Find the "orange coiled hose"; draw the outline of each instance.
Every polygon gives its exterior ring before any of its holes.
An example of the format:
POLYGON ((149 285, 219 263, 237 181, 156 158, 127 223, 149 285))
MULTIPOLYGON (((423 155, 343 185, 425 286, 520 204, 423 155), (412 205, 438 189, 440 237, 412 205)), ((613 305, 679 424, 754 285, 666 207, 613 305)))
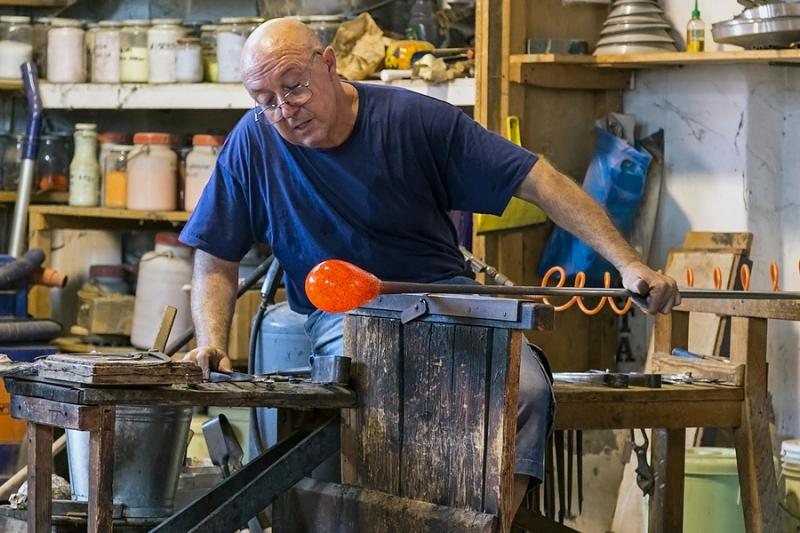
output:
MULTIPOLYGON (((617 307, 616 303, 613 298, 607 298, 609 306, 616 315, 621 316, 629 312, 633 304, 633 300, 631 298, 627 298, 625 303, 622 308, 617 307)), ((604 272, 604 288, 610 288, 611 280, 611 274, 608 272, 604 272)))
MULTIPOLYGON (((601 297, 596 307, 589 309, 584 305, 583 298, 577 297, 576 302, 581 311, 588 316, 592 316, 599 313, 605 305, 607 297, 601 297)), ((583 288, 585 285, 586 277, 584 272, 577 272, 575 280, 574 288, 583 288)))

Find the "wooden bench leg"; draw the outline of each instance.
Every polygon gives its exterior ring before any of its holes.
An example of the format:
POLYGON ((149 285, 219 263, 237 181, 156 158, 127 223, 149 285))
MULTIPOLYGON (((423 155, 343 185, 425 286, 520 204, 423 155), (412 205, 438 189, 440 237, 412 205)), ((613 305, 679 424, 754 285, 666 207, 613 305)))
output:
POLYGON ((650 499, 649 518, 649 533, 672 533, 682 531, 683 519, 683 498, 685 462, 685 429, 653 429, 651 439, 652 447, 651 466, 653 471, 655 483, 653 493, 650 499))
POLYGON ((51 426, 28 422, 27 427, 28 505, 28 533, 49 533, 51 529, 51 492, 52 454, 53 430, 51 426))
POLYGON ((99 428, 90 431, 88 514, 88 524, 87 533, 104 533, 112 531, 113 501, 113 479, 115 411, 114 406, 103 406, 101 410, 99 428))

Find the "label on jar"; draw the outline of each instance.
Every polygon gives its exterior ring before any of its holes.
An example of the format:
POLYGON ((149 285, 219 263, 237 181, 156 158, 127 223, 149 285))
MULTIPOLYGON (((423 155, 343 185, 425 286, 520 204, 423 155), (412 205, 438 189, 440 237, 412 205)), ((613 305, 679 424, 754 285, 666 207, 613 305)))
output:
POLYGON ((76 206, 98 206, 99 184, 99 177, 96 167, 76 167, 72 166, 70 170, 69 205, 76 206))
POLYGON ((147 82, 149 73, 148 68, 148 52, 147 47, 140 46, 134 47, 126 47, 121 49, 120 56, 120 71, 121 81, 126 82, 147 82))

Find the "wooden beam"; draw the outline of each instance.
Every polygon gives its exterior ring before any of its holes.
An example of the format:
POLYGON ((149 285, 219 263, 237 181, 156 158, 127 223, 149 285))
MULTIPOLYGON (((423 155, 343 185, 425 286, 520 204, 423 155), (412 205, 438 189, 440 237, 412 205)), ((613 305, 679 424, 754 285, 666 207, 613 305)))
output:
POLYGON ((51 476, 53 466, 51 451, 53 439, 53 430, 50 426, 29 422, 27 428, 28 495, 28 533, 51 533, 51 497, 52 493, 51 476))
POLYGON ((625 404, 613 401, 588 404, 568 404, 558 403, 557 415, 555 421, 555 429, 625 429, 635 427, 656 427, 677 428, 710 426, 717 427, 734 427, 741 422, 741 401, 677 402, 664 403, 660 402, 653 403, 632 401, 625 404), (587 409, 587 405, 591 405, 591 409, 587 409))
POLYGON ((516 63, 510 65, 510 78, 511 82, 552 89, 572 89, 585 90, 589 89, 606 90, 628 90, 632 88, 633 80, 633 72, 624 70, 602 70, 589 68, 579 65, 565 65, 551 64, 545 65, 516 63))
POLYGON ((711 379, 730 385, 742 386, 744 382, 745 368, 744 364, 736 364, 724 359, 704 359, 679 357, 664 353, 654 353, 651 357, 651 369, 653 373, 668 374, 679 374, 691 372, 693 379, 700 380, 711 379))
POLYGON ((652 447, 651 466, 654 476, 654 489, 650 501, 649 524, 648 533, 670 533, 683 531, 683 497, 685 462, 685 428, 678 429, 654 429, 651 438, 652 447))
POLYGON ((99 425, 90 431, 89 464, 88 525, 87 532, 92 533, 101 533, 112 530, 113 512, 113 472, 115 428, 115 406, 104 406, 100 408, 99 425))
POLYGON ((760 318, 793 321, 800 321, 800 300, 723 300, 701 299, 684 299, 680 306, 675 308, 679 311, 713 313, 727 316, 760 318))
POLYGON ((100 412, 98 406, 92 406, 63 403, 37 398, 14 395, 11 399, 11 416, 15 418, 45 425, 78 430, 90 430, 98 427, 100 412))

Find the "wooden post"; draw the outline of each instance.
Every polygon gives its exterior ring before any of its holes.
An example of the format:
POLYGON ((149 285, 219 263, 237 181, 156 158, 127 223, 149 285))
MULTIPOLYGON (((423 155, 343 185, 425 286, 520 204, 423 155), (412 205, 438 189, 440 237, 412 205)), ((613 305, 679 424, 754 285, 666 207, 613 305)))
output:
POLYGON ((683 519, 683 499, 685 448, 685 429, 653 429, 651 440, 652 444, 651 467, 653 471, 655 483, 653 493, 650 499, 649 520, 649 533, 669 533, 682 531, 683 519))
POLYGON ((51 449, 53 440, 53 430, 51 426, 43 425, 28 421, 27 428, 28 497, 28 533, 51 533, 51 505, 52 489, 51 485, 52 459, 51 449))
POLYGON ((766 361, 767 339, 767 319, 733 317, 731 324, 731 363, 745 363, 745 396, 742 405, 741 426, 733 428, 745 522, 748 533, 765 533, 781 530, 781 515, 778 505, 778 498, 769 428, 770 408, 767 390, 767 368, 766 361))
POLYGON ((89 469, 88 518, 88 525, 87 532, 92 533, 103 533, 112 531, 113 499, 113 479, 115 412, 115 406, 101 406, 100 408, 99 424, 97 428, 90 430, 89 469))

